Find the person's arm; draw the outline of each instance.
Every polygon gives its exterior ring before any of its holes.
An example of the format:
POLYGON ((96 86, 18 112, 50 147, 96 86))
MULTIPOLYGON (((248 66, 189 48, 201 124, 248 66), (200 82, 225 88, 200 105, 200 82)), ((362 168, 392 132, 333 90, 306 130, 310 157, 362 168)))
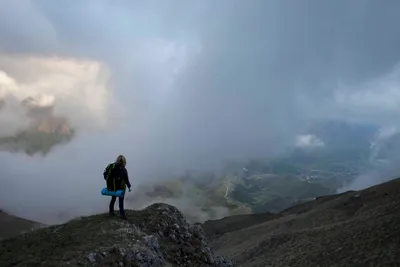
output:
POLYGON ((129 179, 129 177, 128 172, 126 168, 124 168, 125 176, 125 182, 129 189, 130 191, 131 185, 129 179))

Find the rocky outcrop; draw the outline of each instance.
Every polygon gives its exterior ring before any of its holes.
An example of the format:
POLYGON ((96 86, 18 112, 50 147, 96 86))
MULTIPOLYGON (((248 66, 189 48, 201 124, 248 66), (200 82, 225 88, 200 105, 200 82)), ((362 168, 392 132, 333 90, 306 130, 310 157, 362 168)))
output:
MULTIPOLYGON (((50 96, 43 97, 38 100, 31 97, 24 99, 21 103, 17 103, 18 108, 22 108, 30 123, 23 129, 11 136, 4 136, 0 138, 0 150, 5 150, 11 152, 18 152, 23 151, 29 155, 33 155, 39 153, 46 154, 56 145, 68 142, 73 136, 74 132, 66 118, 53 115, 54 99, 50 96)), ((2 106, 1 99, 0 101, 0 109, 2 106)), ((2 105, 5 106, 6 102, 2 105)))
POLYGON ((150 206, 140 211, 127 211, 129 218, 128 222, 121 220, 117 217, 109 217, 105 214, 80 218, 63 225, 38 230, 0 243, 0 250, 8 252, 0 255, 0 266, 31 264, 41 263, 45 266, 145 266, 153 267, 162 266, 210 266, 223 267, 234 266, 232 261, 217 255, 211 250, 201 227, 197 224, 188 224, 181 212, 173 206, 159 203, 150 206), (29 245, 35 243, 35 248, 29 245), (46 249, 52 247, 51 251, 46 249))
POLYGON ((48 133, 64 135, 69 135, 73 134, 68 123, 66 119, 65 118, 57 117, 49 117, 45 119, 41 119, 35 122, 30 130, 32 132, 48 133))
POLYGON ((87 259, 92 263, 109 264, 113 262, 117 263, 121 266, 129 266, 129 264, 134 262, 139 266, 147 267, 167 266, 168 263, 177 266, 233 266, 232 262, 214 254, 208 245, 201 226, 197 224, 193 225, 188 224, 180 211, 174 207, 166 204, 155 204, 143 210, 143 220, 134 224, 128 223, 120 223, 117 232, 123 233, 123 244, 115 245, 111 247, 98 250, 87 255, 87 259))
POLYGON ((53 134, 68 135, 72 134, 69 124, 66 118, 61 117, 57 117, 53 115, 53 102, 49 101, 42 103, 31 97, 28 97, 21 102, 21 105, 27 109, 27 115, 32 118, 32 123, 29 132, 49 133, 53 134))

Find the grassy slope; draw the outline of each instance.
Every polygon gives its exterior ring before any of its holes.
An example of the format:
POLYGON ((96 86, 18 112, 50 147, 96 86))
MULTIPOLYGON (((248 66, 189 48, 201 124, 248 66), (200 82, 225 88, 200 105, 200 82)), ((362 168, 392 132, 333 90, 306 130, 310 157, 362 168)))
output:
POLYGON ((298 201, 300 201, 331 193, 330 189, 320 184, 300 180, 295 177, 288 177, 276 176, 268 178, 258 176, 254 176, 237 184, 231 195, 231 198, 240 202, 247 204, 252 208, 254 212, 277 211, 283 210, 298 201))

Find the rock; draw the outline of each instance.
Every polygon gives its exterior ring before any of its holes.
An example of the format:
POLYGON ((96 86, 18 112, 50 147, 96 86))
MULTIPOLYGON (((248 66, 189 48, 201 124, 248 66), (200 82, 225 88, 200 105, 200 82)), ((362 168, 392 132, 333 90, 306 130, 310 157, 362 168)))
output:
POLYGON ((90 263, 95 263, 97 261, 96 258, 97 257, 96 253, 92 253, 94 252, 90 253, 87 257, 90 263))

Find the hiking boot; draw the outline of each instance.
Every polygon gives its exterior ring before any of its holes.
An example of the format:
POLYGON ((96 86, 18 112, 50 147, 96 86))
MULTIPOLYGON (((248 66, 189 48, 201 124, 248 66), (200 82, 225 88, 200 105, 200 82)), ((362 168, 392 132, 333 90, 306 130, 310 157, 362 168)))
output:
POLYGON ((124 220, 128 220, 127 216, 124 214, 123 214, 119 216, 122 218, 120 219, 124 220))
POLYGON ((115 215, 115 213, 113 212, 109 212, 109 216, 112 217, 116 216, 115 215))

